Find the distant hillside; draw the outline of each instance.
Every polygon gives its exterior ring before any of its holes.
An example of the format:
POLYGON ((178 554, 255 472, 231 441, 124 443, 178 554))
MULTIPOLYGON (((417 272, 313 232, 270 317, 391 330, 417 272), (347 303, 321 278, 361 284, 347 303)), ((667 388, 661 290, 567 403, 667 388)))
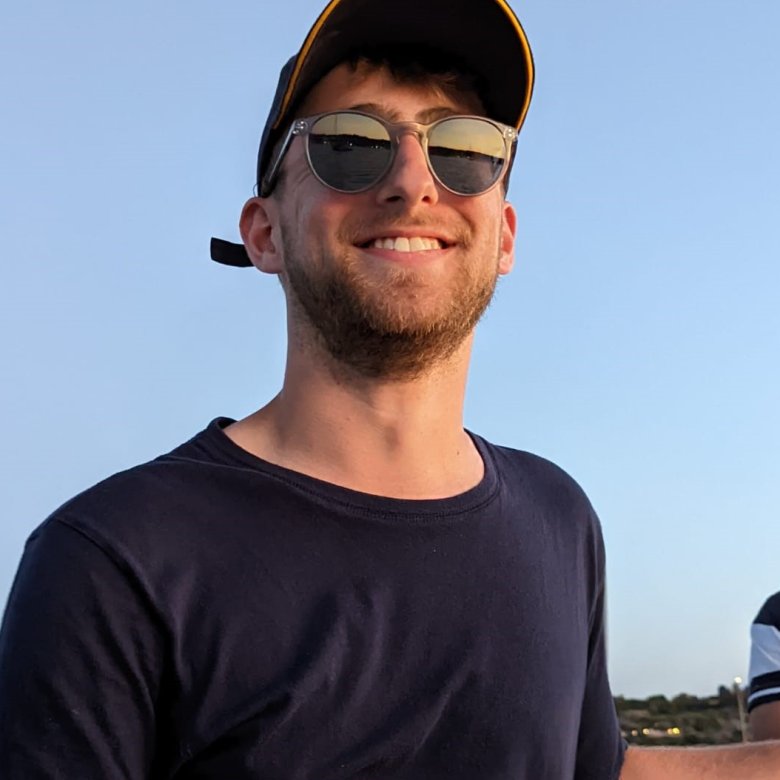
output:
POLYGON ((721 685, 716 695, 703 699, 683 693, 669 700, 663 695, 652 696, 644 700, 630 699, 620 696, 614 698, 622 731, 628 743, 644 745, 668 745, 723 744, 743 741, 740 723, 740 707, 736 695, 741 697, 744 706, 744 692, 732 690, 721 685))

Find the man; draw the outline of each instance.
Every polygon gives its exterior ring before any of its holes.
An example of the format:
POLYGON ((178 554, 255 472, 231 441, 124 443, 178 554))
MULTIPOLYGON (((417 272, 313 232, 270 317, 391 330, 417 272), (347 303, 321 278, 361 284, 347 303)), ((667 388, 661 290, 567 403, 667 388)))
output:
POLYGON ((757 615, 751 627, 751 650, 749 676, 749 693, 747 703, 751 735, 754 740, 780 739, 780 591, 768 598, 757 615))
POLYGON ((282 389, 276 398, 243 421, 219 420, 168 455, 108 479, 60 508, 30 538, 9 602, 0 643, 1 755, 3 777, 16 778, 422 779, 514 780, 777 777, 780 752, 771 746, 692 752, 624 749, 604 667, 603 550, 598 522, 583 492, 554 465, 528 454, 490 444, 462 428, 463 396, 474 326, 489 302, 498 276, 512 270, 516 215, 504 196, 516 140, 530 101, 534 69, 524 32, 503 0, 333 1, 318 19, 297 56, 285 67, 262 140, 258 162, 258 191, 240 215, 242 246, 213 241, 214 259, 279 276, 288 304, 288 359, 282 389))

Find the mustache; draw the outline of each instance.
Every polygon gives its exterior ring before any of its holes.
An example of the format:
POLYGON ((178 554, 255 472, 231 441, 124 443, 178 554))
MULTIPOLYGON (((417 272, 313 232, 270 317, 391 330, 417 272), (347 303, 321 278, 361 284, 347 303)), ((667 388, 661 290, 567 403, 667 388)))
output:
POLYGON ((437 219, 408 212, 400 211, 396 214, 389 214, 384 213, 374 219, 363 217, 345 222, 337 231, 337 238, 344 243, 359 244, 379 234, 388 234, 397 229, 413 231, 422 235, 444 236, 450 244, 467 244, 471 236, 471 231, 466 225, 449 220, 437 219))

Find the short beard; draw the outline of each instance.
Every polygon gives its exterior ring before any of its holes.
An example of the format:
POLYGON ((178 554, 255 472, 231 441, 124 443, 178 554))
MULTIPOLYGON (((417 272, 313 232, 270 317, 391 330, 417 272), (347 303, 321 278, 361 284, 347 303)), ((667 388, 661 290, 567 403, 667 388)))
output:
POLYGON ((301 257, 290 230, 283 230, 283 243, 286 268, 285 286, 296 316, 303 315, 319 342, 337 363, 367 378, 379 378, 404 381, 416 378, 449 359, 471 333, 493 298, 497 280, 498 248, 494 271, 484 268, 480 277, 462 263, 452 270, 451 295, 446 304, 428 315, 415 314, 414 299, 420 297, 420 282, 413 270, 397 267, 382 291, 378 291, 359 274, 347 258, 322 258, 322 263, 316 265, 301 257))

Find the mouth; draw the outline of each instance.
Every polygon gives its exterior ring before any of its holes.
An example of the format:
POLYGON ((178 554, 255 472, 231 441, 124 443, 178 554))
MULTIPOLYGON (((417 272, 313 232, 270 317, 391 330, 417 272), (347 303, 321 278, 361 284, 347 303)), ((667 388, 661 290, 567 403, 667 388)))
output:
POLYGON ((440 250, 449 248, 453 244, 437 237, 412 235, 414 236, 385 236, 373 238, 356 245, 362 249, 372 249, 387 250, 404 253, 415 253, 440 250))

